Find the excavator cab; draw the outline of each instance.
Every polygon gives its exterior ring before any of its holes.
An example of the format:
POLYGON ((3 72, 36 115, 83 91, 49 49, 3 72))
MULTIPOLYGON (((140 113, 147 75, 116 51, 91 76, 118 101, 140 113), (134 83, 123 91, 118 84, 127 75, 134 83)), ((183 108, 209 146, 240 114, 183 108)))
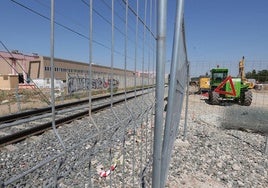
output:
POLYGON ((222 68, 214 68, 216 69, 212 69, 211 72, 211 78, 210 82, 211 88, 212 89, 216 88, 228 75, 228 69, 222 68))

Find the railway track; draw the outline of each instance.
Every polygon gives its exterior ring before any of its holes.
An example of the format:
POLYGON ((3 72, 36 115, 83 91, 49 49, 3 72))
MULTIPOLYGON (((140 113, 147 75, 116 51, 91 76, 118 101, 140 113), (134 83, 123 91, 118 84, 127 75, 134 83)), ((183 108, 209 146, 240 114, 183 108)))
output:
MULTIPOLYGON (((52 120, 51 107, 44 108, 27 111, 21 113, 0 117, 0 147, 21 141, 28 137, 40 134, 52 128, 52 120)), ((57 127, 83 117, 88 116, 89 112, 88 99, 84 100, 55 106, 56 111, 55 116, 56 117, 55 122, 56 127, 57 127)), ((116 105, 128 100, 138 97, 151 91, 151 87, 146 90, 136 90, 136 96, 134 91, 128 91, 125 98, 125 92, 121 93, 117 93, 113 95, 113 99, 112 104, 116 105)), ((96 113, 99 111, 109 108, 111 105, 110 95, 104 95, 106 96, 96 97, 92 98, 92 113, 96 113)))
MULTIPOLYGON (((23 119, 38 115, 51 112, 51 107, 43 107, 45 108, 41 108, 25 111, 20 113, 12 114, 4 116, 0 116, 0 130, 1 128, 1 124, 9 123, 12 122, 23 119)), ((57 111, 68 108, 81 105, 86 104, 88 103, 88 99, 78 101, 69 103, 58 105, 55 106, 55 110, 57 111)), ((110 95, 105 95, 101 96, 93 97, 92 100, 93 103, 99 101, 106 100, 110 99, 110 95)), ((121 92, 113 94, 114 97, 121 96, 125 94, 125 92, 121 92)), ((127 94, 135 92, 136 91, 131 90, 126 92, 127 94)), ((136 90, 137 92, 142 91, 142 88, 136 90)), ((145 89, 147 89, 146 87, 145 89)))

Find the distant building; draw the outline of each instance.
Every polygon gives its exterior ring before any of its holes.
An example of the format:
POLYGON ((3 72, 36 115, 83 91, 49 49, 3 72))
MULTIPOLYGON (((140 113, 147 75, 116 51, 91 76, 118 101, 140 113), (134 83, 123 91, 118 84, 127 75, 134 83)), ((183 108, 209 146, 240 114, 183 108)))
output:
MULTIPOLYGON (((39 79, 50 79, 51 75, 50 57, 43 56, 39 56, 38 54, 27 55, 20 53, 17 51, 12 51, 11 53, 5 52, 0 52, 0 63, 1 67, 0 71, 0 75, 17 75, 20 84, 27 84, 30 80, 39 79)), ((65 84, 67 77, 67 73, 70 74, 88 75, 89 71, 89 64, 85 63, 68 60, 56 58, 54 58, 55 79, 62 80, 65 84)), ((92 64, 92 74, 110 74, 111 70, 110 67, 101 66, 101 65, 92 64)), ((135 75, 132 71, 124 71, 123 69, 113 68, 113 75, 123 75, 126 73, 126 77, 132 77, 135 75)))
POLYGON ((0 90, 15 90, 17 88, 18 84, 18 76, 16 75, 0 75, 0 90))

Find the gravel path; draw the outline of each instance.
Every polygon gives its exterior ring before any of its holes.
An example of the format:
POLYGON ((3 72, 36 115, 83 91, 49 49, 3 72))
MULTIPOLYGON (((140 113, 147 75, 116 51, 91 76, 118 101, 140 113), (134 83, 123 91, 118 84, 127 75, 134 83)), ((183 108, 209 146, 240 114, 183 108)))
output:
MULTIPOLYGON (((113 110, 107 110, 93 116, 93 119, 86 118, 76 121, 58 129, 66 150, 62 146, 52 130, 42 135, 33 137, 14 145, 1 148, 0 157, 0 181, 6 182, 16 175, 21 175, 36 165, 40 165, 40 167, 8 187, 53 187, 54 178, 58 178, 58 187, 90 187, 90 176, 95 187, 121 187, 123 183, 128 187, 138 187, 145 182, 147 186, 151 175, 151 160, 153 113, 147 104, 153 104, 152 94, 149 98, 134 100, 126 105, 121 105, 113 110), (118 167, 106 178, 101 178, 99 174, 100 170, 108 170, 115 162, 118 167), (51 161, 42 165, 47 159, 51 161)), ((255 105, 246 108, 236 105, 214 106, 208 104, 197 95, 190 95, 188 118, 188 129, 186 141, 182 141, 182 128, 184 124, 184 112, 182 115, 180 127, 180 134, 176 140, 166 187, 206 188, 223 187, 254 187, 263 188, 268 187, 268 155, 263 155, 265 139, 264 135, 267 127, 267 109, 262 106, 255 105), (242 122, 239 116, 244 117, 242 122), (257 126, 254 126, 257 121, 257 126)))
POLYGON ((54 187, 57 181, 59 187, 87 187, 90 183, 89 178, 91 177, 94 187, 110 187, 110 183, 114 188, 123 184, 138 186, 141 184, 141 175, 146 171, 146 167, 150 165, 149 160, 151 153, 152 144, 151 127, 153 103, 152 94, 132 100, 126 104, 119 105, 94 115, 93 118, 86 118, 75 121, 65 126, 58 128, 58 133, 61 139, 59 140, 53 130, 49 131, 39 136, 35 136, 13 145, 8 146, 1 148, 0 159, 1 176, 0 183, 9 184, 9 187, 54 187), (115 172, 110 174, 108 178, 103 178, 99 176, 100 172, 106 171, 114 164, 118 165, 115 172))
MULTIPOLYGON (((264 188, 268 187, 268 155, 264 155, 265 135, 267 134, 268 118, 268 109, 263 106, 242 107, 237 105, 213 106, 208 104, 198 96, 192 95, 189 100, 194 103, 190 103, 189 110, 188 129, 189 129, 186 141, 182 141, 182 135, 176 140, 167 187, 184 187, 188 188, 193 187, 199 187, 203 188, 210 187, 246 187, 251 188, 253 187, 264 188)), ((180 126, 183 127, 183 119, 180 126)))

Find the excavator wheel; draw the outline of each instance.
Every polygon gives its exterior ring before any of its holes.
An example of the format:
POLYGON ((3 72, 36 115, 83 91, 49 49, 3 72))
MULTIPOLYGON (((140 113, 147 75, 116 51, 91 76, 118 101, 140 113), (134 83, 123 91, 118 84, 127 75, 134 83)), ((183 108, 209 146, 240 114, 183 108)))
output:
POLYGON ((241 101, 240 99, 241 105, 246 106, 250 106, 252 102, 252 93, 249 89, 248 91, 243 91, 241 94, 241 101))
POLYGON ((218 93, 214 91, 210 92, 209 93, 209 100, 212 105, 219 105, 220 104, 219 97, 219 93, 218 93))

